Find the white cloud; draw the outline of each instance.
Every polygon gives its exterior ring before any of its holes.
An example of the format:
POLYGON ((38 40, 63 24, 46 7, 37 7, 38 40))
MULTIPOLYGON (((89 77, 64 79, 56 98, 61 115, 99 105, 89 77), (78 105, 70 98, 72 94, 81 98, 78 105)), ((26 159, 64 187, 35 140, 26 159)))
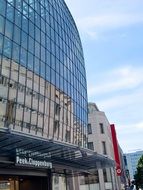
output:
POLYGON ((138 14, 134 15, 126 13, 127 14, 115 13, 111 13, 113 14, 100 15, 88 17, 82 18, 78 20, 78 26, 79 24, 80 28, 87 29, 93 29, 101 28, 101 27, 105 29, 111 29, 121 27, 127 26, 138 23, 142 23, 143 21, 143 14, 138 14))
POLYGON ((94 99, 95 96, 96 98, 96 102, 104 111, 109 110, 116 109, 118 110, 124 107, 124 108, 128 106, 134 105, 138 105, 143 104, 143 87, 142 89, 143 81, 143 77, 142 72, 143 74, 143 69, 142 67, 136 68, 137 67, 126 66, 128 67, 117 68, 119 69, 112 70, 106 73, 103 73, 102 78, 104 75, 105 80, 99 80, 97 84, 95 83, 94 85, 90 85, 88 89, 89 99, 94 99))
POLYGON ((66 0, 67 4, 68 4, 71 11, 72 12, 77 24, 79 29, 81 33, 85 34, 93 39, 96 39, 104 32, 115 29, 125 27, 139 23, 143 23, 143 13, 141 8, 143 4, 142 0, 135 0, 137 1, 131 0, 122 0, 118 1, 108 0, 90 0, 90 4, 87 0, 66 0), (82 7, 81 9, 81 5, 82 3, 82 7))
POLYGON ((139 121, 141 122, 127 124, 127 125, 124 124, 116 125, 117 136, 119 143, 124 150, 124 152, 128 152, 130 151, 132 152, 136 150, 137 152, 137 149, 143 149, 142 137, 143 131, 143 121, 139 121))
POLYGON ((124 131, 129 132, 127 133, 137 130, 138 131, 142 131, 143 129, 143 121, 140 121, 140 122, 129 124, 121 124, 117 126, 116 127, 116 128, 124 133, 124 131))
POLYGON ((85 33, 86 34, 92 38, 93 38, 98 34, 96 33, 100 33, 100 34, 106 31, 115 29, 124 27, 128 27, 128 26, 136 24, 143 23, 143 14, 139 13, 139 14, 120 13, 116 13, 112 12, 113 13, 108 13, 104 15, 98 15, 81 18, 80 17, 77 21, 77 24, 81 32, 85 33))
POLYGON ((102 75, 99 82, 99 80, 98 79, 98 83, 90 84, 88 84, 88 91, 89 97, 95 96, 107 93, 111 93, 117 91, 132 89, 142 84, 143 84, 143 67, 138 68, 130 66, 123 66, 125 67, 115 69, 105 73, 106 72, 102 73, 102 75))
POLYGON ((133 93, 125 94, 124 92, 124 95, 115 95, 114 97, 103 99, 99 101, 97 101, 97 106, 98 104, 101 108, 102 106, 102 110, 109 110, 114 109, 118 110, 122 108, 123 107, 125 107, 136 104, 143 104, 143 99, 142 101, 143 94, 143 90, 138 90, 133 93))

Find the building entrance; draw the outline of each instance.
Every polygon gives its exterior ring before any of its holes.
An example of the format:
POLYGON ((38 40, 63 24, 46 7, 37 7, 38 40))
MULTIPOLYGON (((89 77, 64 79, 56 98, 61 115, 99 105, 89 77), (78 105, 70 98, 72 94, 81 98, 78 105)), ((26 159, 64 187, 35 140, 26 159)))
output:
POLYGON ((48 182, 46 177, 42 177, 20 176, 0 176, 0 190, 48 190, 48 182))

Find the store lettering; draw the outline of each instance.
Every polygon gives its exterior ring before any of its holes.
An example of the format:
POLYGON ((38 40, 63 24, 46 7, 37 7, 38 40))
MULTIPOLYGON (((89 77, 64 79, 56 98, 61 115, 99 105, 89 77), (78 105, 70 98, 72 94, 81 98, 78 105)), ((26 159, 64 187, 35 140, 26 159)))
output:
POLYGON ((16 165, 29 166, 47 168, 52 168, 52 163, 50 162, 45 161, 35 160, 31 158, 22 158, 24 157, 21 158, 20 156, 16 156, 16 165))

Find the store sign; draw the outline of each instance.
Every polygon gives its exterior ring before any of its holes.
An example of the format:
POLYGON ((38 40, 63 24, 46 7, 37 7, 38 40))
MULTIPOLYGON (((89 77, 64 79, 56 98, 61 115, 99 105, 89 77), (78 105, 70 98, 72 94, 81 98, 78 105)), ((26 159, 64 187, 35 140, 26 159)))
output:
POLYGON ((51 162, 47 162, 47 161, 43 159, 44 160, 38 160, 31 157, 30 158, 31 154, 31 151, 19 151, 22 149, 18 150, 20 149, 16 149, 16 157, 15 164, 21 166, 33 167, 40 168, 52 168, 52 164, 51 162))

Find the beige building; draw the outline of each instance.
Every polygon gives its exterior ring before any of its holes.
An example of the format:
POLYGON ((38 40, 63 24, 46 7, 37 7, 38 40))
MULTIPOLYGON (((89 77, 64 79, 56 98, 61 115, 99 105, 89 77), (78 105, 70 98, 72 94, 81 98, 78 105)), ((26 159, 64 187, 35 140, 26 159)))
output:
MULTIPOLYGON (((88 148, 98 153, 106 156, 110 158, 110 159, 114 159, 114 155, 112 141, 111 133, 110 129, 110 125, 105 113, 99 110, 95 103, 89 103, 88 106, 88 148)), ((115 171, 115 168, 107 168, 103 169, 98 169, 98 171, 96 171, 94 176, 90 176, 86 185, 89 187, 85 189, 94 189, 105 190, 120 189, 119 187, 119 183, 118 183, 115 171)), ((82 185, 85 186, 85 185, 86 184, 82 185)))

